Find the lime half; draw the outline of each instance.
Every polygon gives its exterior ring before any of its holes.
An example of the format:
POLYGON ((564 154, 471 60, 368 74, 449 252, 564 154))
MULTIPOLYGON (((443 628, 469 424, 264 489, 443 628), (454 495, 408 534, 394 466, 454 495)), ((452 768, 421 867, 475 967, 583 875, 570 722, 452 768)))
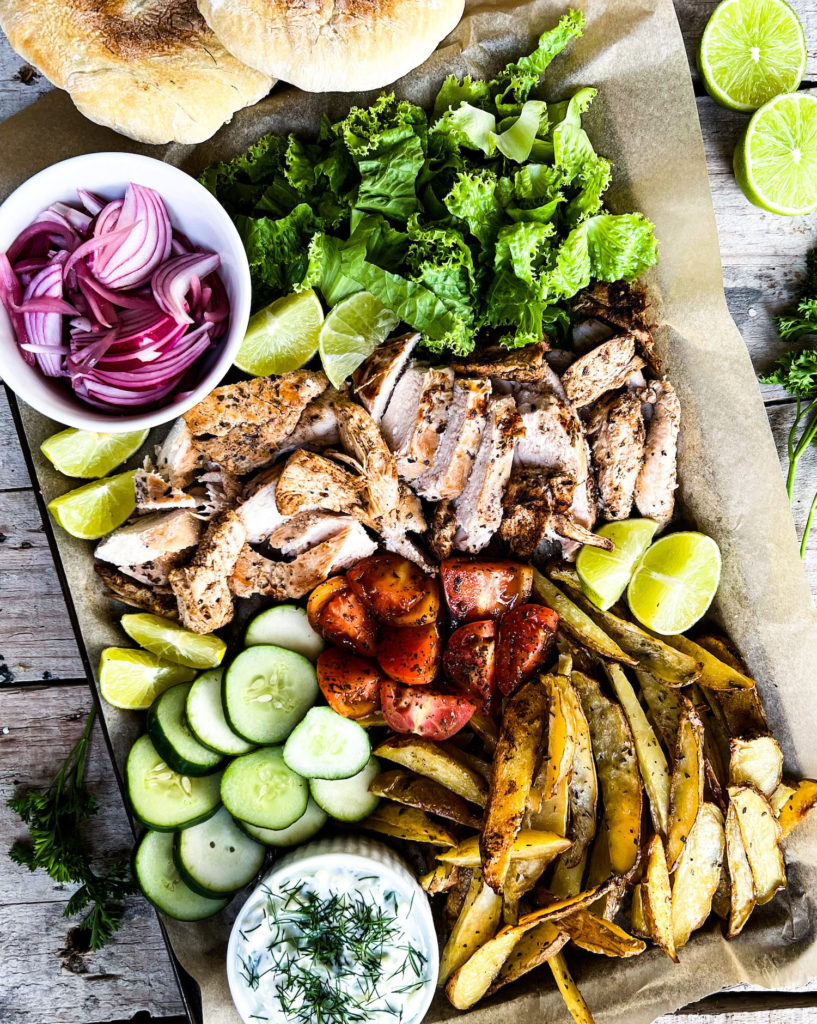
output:
POLYGON ((147 438, 148 430, 119 434, 113 434, 70 428, 51 436, 42 443, 41 450, 58 471, 69 477, 94 479, 106 475, 136 452, 147 438))
POLYGON ((126 633, 143 648, 164 659, 179 665, 200 669, 214 668, 220 664, 226 651, 226 643, 216 636, 196 634, 168 619, 148 613, 125 614, 120 621, 126 633))
POLYGON ((166 661, 149 652, 124 648, 107 648, 102 651, 99 669, 99 682, 101 694, 108 703, 117 707, 132 710, 147 710, 158 696, 171 686, 192 680, 196 674, 193 669, 166 661))
POLYGON ((135 509, 134 475, 132 471, 94 481, 53 499, 48 505, 49 510, 59 525, 71 535, 80 539, 93 540, 101 538, 126 521, 135 509))
POLYGON ((243 341, 234 362, 242 370, 255 376, 265 376, 290 372, 301 368, 314 356, 318 347, 318 334, 324 318, 321 303, 313 289, 280 298, 255 314, 251 318, 243 341))
POLYGON ((751 119, 744 136, 737 145, 734 156, 734 168, 738 184, 751 203, 774 213, 790 216, 805 215, 817 210, 817 96, 805 93, 793 93, 777 97, 758 110, 751 119))
POLYGON ((398 317, 371 294, 365 291, 353 294, 336 305, 329 313, 320 330, 319 347, 324 370, 334 387, 341 387, 344 381, 385 339, 399 321, 398 317))
POLYGON ((754 111, 777 95, 795 91, 799 86, 806 68, 807 52, 804 31, 797 15, 785 0, 723 0, 715 10, 706 26, 699 49, 699 66, 707 91, 720 104, 731 109, 746 112, 754 111))
POLYGON ((657 633, 667 635, 683 633, 698 621, 708 609, 718 588, 721 568, 720 550, 714 540, 700 532, 680 532, 660 538, 645 552, 636 567, 627 590, 628 603, 632 612, 640 622, 657 633))
POLYGON ((600 536, 612 540, 615 546, 612 551, 586 545, 580 550, 576 563, 576 569, 586 596, 603 611, 609 608, 621 597, 631 578, 635 565, 652 542, 657 526, 654 520, 637 518, 604 524, 596 533, 600 536))

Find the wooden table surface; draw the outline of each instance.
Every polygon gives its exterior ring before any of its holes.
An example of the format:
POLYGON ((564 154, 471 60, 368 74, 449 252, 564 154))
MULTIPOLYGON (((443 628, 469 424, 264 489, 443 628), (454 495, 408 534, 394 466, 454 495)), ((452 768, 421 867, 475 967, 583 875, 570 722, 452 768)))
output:
MULTIPOLYGON (((80 733, 91 699, 27 472, 5 399, 0 391, 0 937, 0 1020, 5 1024, 84 1024, 125 1021, 182 1024, 183 1008, 154 913, 142 898, 131 899, 117 940, 96 955, 74 949, 62 912, 71 892, 38 873, 31 875, 6 859, 5 850, 22 829, 4 803, 19 785, 45 783, 80 733)), ((704 94, 691 59, 720 239, 727 301, 758 370, 769 365, 782 348, 771 319, 789 304, 797 292, 807 250, 817 242, 817 216, 786 220, 749 206, 733 181, 730 154, 747 118, 719 108, 704 94)), ((661 1024, 684 1021, 690 1024, 817 1024, 817 981, 800 993, 727 992, 661 1019, 661 1024)), ((100 735, 96 734, 87 778, 101 803, 89 844, 103 860, 128 850, 131 836, 100 735)), ((21 62, 0 36, 0 120, 33 102, 50 85, 21 62)), ((676 6, 691 58, 714 4, 713 0, 676 0, 676 6)), ((778 389, 763 388, 770 423, 785 463, 785 437, 793 416, 793 405, 778 389)), ((817 87, 817 0, 793 0, 811 46, 804 88, 817 87)), ((794 508, 795 520, 800 528, 817 482, 817 453, 813 449, 803 460, 794 508)), ((813 589, 817 589, 817 530, 805 559, 813 589)))

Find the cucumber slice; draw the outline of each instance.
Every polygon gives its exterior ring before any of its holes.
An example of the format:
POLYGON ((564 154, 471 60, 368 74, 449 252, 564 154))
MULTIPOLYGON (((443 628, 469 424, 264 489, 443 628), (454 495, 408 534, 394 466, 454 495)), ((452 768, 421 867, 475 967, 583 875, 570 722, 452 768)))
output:
POLYGON ((196 921, 212 916, 222 910, 229 900, 207 898, 191 890, 182 879, 173 859, 174 838, 172 834, 148 831, 140 843, 134 859, 134 873, 144 895, 158 909, 170 917, 184 921, 196 921))
POLYGON ((236 657, 226 671, 223 687, 223 703, 227 719, 232 728, 245 739, 257 744, 275 744, 283 741, 315 702, 319 692, 315 667, 301 655, 277 646, 260 645, 247 648, 236 657))
POLYGON ((310 796, 304 814, 295 822, 286 828, 275 830, 256 826, 246 822, 238 822, 239 826, 253 838, 267 846, 278 847, 294 846, 309 840, 325 825, 328 815, 310 796))
POLYGON ((355 775, 347 779, 312 779, 309 784, 312 797, 317 804, 332 817, 342 821, 359 821, 369 816, 378 806, 379 798, 369 791, 369 786, 381 771, 381 764, 373 755, 361 770, 355 775))
POLYGON ((186 707, 186 717, 189 728, 198 741, 205 746, 223 755, 238 756, 251 751, 253 746, 235 733, 229 725, 225 717, 222 701, 222 679, 223 673, 221 669, 212 669, 201 674, 192 684, 188 693, 186 707))
POLYGON ((361 770, 369 758, 371 751, 370 742, 366 731, 354 721, 343 717, 328 707, 315 707, 308 712, 301 723, 293 730, 283 749, 283 756, 286 763, 292 770, 308 778, 341 779, 351 777, 361 770))
POLYGON ((252 881, 261 869, 265 856, 265 848, 239 828, 227 810, 223 807, 207 821, 176 834, 173 854, 175 864, 185 884, 194 892, 213 899, 230 896, 252 881))
POLYGON ((216 770, 223 760, 222 755, 199 743, 189 728, 186 718, 186 706, 191 684, 183 683, 168 689, 155 700, 148 713, 147 720, 147 731, 156 749, 171 769, 187 776, 199 776, 208 774, 216 770))
POLYGON ((281 747, 270 747, 239 757, 230 764, 224 773, 221 786, 221 799, 227 809, 234 817, 254 825, 271 829, 284 829, 299 819, 306 809, 308 798, 307 781, 288 768, 284 761, 281 747))
POLYGON ((306 610, 294 605, 280 605, 261 612, 251 620, 247 628, 244 641, 246 647, 261 645, 275 645, 299 653, 314 663, 325 647, 324 639, 309 624, 306 610))
POLYGON ((135 816, 144 826, 155 831, 168 832, 191 826, 209 818, 220 805, 220 774, 193 778, 173 771, 157 751, 148 735, 143 735, 136 740, 129 753, 126 768, 126 783, 131 806, 135 816))

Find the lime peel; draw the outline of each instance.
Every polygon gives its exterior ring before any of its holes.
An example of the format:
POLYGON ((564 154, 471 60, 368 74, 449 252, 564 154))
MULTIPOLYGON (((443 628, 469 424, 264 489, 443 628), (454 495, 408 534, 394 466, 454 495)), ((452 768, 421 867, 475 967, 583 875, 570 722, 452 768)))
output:
POLYGON ((583 591, 590 601, 602 610, 607 610, 621 597, 629 582, 636 564, 652 541, 658 525, 654 520, 634 518, 605 524, 595 532, 598 536, 611 540, 615 545, 612 551, 587 545, 580 550, 576 563, 576 569, 583 591))
POLYGON ((248 324, 247 331, 234 361, 238 368, 254 376, 278 375, 300 369, 314 356, 318 348, 318 336, 324 317, 322 305, 315 292, 310 289, 282 297, 255 313, 248 324))
POLYGON ((220 664, 226 652, 226 645, 223 640, 211 634, 196 634, 172 621, 150 613, 133 613, 122 616, 121 624, 125 632, 144 649, 169 662, 191 668, 202 669, 214 668, 220 664))
POLYGON ((391 331, 399 322, 399 317, 381 303, 374 295, 364 291, 353 294, 331 309, 319 332, 319 349, 325 373, 334 387, 341 388, 345 380, 386 338, 391 331))
POLYGON ((105 476, 135 453, 145 441, 148 435, 148 430, 117 434, 69 428, 49 437, 41 445, 41 451, 60 473, 70 477, 92 479, 105 476))
POLYGON ((130 471, 96 480, 57 497, 47 504, 49 511, 60 526, 71 535, 80 539, 91 540, 99 539, 124 523, 135 510, 134 472, 130 471))

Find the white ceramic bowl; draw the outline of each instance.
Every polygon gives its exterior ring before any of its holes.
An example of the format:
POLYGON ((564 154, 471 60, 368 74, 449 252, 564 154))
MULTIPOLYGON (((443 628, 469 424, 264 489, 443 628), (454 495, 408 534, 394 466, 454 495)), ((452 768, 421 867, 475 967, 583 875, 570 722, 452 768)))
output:
POLYGON ((144 413, 136 409, 118 414, 84 404, 63 380, 45 377, 38 368, 24 362, 5 311, 0 305, 0 376, 23 401, 63 425, 112 432, 142 429, 168 422, 192 407, 216 387, 230 367, 246 330, 250 312, 251 287, 248 263, 240 237, 225 210, 199 182, 172 165, 146 156, 116 152, 80 155, 42 170, 16 189, 0 207, 0 252, 5 252, 17 235, 41 212, 55 201, 76 203, 76 188, 83 188, 108 199, 121 198, 129 181, 153 188, 163 197, 173 225, 195 243, 220 254, 221 273, 230 303, 230 322, 228 332, 220 341, 221 351, 206 375, 185 398, 144 413))
POLYGON ((249 1017, 246 998, 247 985, 241 974, 236 953, 241 931, 247 920, 266 900, 265 889, 275 889, 281 884, 300 879, 319 868, 339 868, 343 870, 359 870, 362 876, 378 875, 410 901, 411 911, 429 955, 429 976, 422 994, 412 1014, 404 1017, 401 1024, 420 1024, 427 1012, 436 991, 439 961, 438 943, 428 898, 403 860, 382 843, 359 836, 315 840, 295 849, 278 860, 249 897, 235 919, 228 944, 226 964, 228 982, 235 1006, 245 1024, 256 1024, 249 1017))

